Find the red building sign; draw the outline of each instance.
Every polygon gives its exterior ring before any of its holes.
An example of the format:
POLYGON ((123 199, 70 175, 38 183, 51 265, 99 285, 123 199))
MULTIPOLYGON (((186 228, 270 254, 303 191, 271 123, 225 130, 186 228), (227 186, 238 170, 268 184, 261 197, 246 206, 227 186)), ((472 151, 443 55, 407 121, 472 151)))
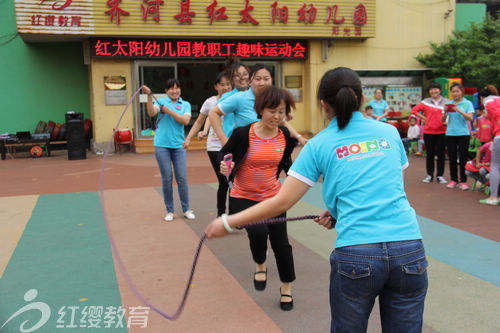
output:
POLYGON ((148 59, 223 59, 230 55, 237 56, 243 59, 262 59, 269 60, 292 59, 307 59, 307 41, 303 40, 206 40, 170 40, 148 39, 126 39, 96 38, 90 40, 90 53, 92 57, 99 58, 123 58, 148 59))
POLYGON ((171 39, 192 38, 224 39, 228 38, 241 39, 245 38, 304 39, 335 38, 369 38, 375 36, 375 0, 348 0, 340 2, 325 0, 294 1, 288 0, 15 0, 16 21, 19 34, 48 34, 52 35, 71 34, 84 38, 88 36, 110 36, 127 38, 142 37, 171 39))

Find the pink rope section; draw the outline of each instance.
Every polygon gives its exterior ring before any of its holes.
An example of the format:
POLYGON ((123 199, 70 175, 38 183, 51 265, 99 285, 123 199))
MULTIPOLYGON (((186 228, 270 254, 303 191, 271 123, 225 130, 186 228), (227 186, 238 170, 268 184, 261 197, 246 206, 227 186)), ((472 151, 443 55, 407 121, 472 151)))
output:
MULTIPOLYGON (((142 88, 142 85, 132 96, 128 102, 115 127, 115 129, 108 144, 104 155, 100 173, 100 185, 99 189, 100 195, 100 199, 105 226, 112 250, 118 264, 119 268, 123 275, 129 288, 140 302, 168 320, 174 320, 178 319, 182 312, 186 303, 196 268, 203 243, 206 241, 207 237, 205 233, 201 236, 195 253, 191 270, 185 289, 182 300, 174 314, 170 315, 166 313, 146 300, 144 296, 140 292, 133 281, 127 270, 119 252, 112 234, 108 219, 105 204, 103 183, 104 185, 104 173, 106 161, 109 154, 109 151, 112 145, 114 136, 125 113, 130 105, 142 88)), ((318 218, 320 216, 314 215, 307 215, 307 216, 284 218, 273 218, 259 222, 256 224, 276 223, 302 220, 318 218)))

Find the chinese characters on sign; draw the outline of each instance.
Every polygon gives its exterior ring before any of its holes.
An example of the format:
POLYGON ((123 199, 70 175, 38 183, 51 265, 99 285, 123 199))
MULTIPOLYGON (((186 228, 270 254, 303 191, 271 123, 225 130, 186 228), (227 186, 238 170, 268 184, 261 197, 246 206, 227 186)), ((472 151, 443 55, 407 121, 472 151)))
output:
POLYGON ((267 40, 263 41, 232 41, 226 40, 222 41, 160 40, 112 39, 102 38, 100 39, 91 39, 90 44, 91 49, 90 52, 92 57, 109 58, 132 58, 163 59, 168 58, 183 59, 224 58, 230 55, 237 56, 244 59, 303 59, 307 58, 307 41, 293 41, 287 40, 271 41, 267 40))
MULTIPOLYGON (((322 14, 326 17, 326 23, 332 22, 334 25, 332 28, 332 35, 338 35, 351 36, 351 28, 347 27, 341 28, 340 25, 346 23, 346 17, 337 17, 339 5, 327 6, 322 14)), ((319 10, 313 3, 303 3, 301 7, 297 10, 296 17, 297 22, 307 24, 311 24, 315 23, 319 10)), ((177 0, 179 3, 179 13, 173 17, 181 24, 192 24, 197 12, 190 8, 190 0, 177 0)), ((354 24, 354 36, 362 36, 362 26, 367 23, 367 12, 366 7, 362 4, 358 4, 354 9, 352 16, 352 24, 354 24)), ((144 21, 147 21, 148 14, 152 14, 155 21, 160 22, 160 6, 164 4, 164 0, 144 0, 140 7, 144 21)), ((279 1, 274 1, 270 6, 270 19, 273 24, 277 21, 284 24, 289 23, 289 8, 286 6, 279 7, 279 1)), ((228 20, 229 18, 226 12, 227 7, 221 6, 216 9, 218 2, 214 0, 205 8, 211 25, 216 21, 228 20)), ((111 8, 105 12, 109 17, 110 23, 116 19, 116 24, 120 24, 121 15, 129 16, 131 13, 120 8, 120 4, 122 0, 107 0, 107 6, 111 8)), ((261 24, 252 14, 254 7, 250 4, 251 0, 245 0, 243 9, 239 11, 240 17, 238 23, 249 23, 255 26, 261 24)))
POLYGON ((340 2, 328 0, 307 0, 303 1, 281 0, 14 0, 15 4, 17 31, 21 34, 79 35, 86 36, 111 36, 129 38, 143 36, 151 38, 214 38, 273 38, 277 39, 346 38, 366 38, 375 37, 376 11, 376 0, 347 0, 340 2))
POLYGON ((214 0, 207 8, 208 15, 210 19, 210 24, 213 24, 214 19, 217 20, 227 20, 228 18, 229 17, 225 14, 226 8, 227 7, 221 7, 217 10, 215 9, 217 5, 218 4, 216 0, 214 0))
POLYGON ((279 16, 279 21, 285 23, 289 22, 288 21, 288 7, 286 6, 284 6, 280 8, 276 7, 278 6, 278 2, 276 1, 272 4, 271 8, 272 6, 271 18, 273 23, 277 22, 276 21, 277 16, 279 16))
POLYGON ((192 18, 197 14, 193 11, 189 11, 190 4, 190 0, 180 0, 180 8, 181 10, 179 14, 174 17, 179 20, 179 23, 183 23, 187 22, 188 23, 192 23, 192 18))
MULTIPOLYGON (((31 15, 31 26, 42 26, 77 27, 81 27, 81 16, 73 15, 70 16, 66 15, 62 11, 59 15, 53 14, 35 14, 31 15)), ((63 10, 72 4, 72 0, 66 0, 64 4, 57 6, 58 2, 56 1, 52 4, 51 9, 58 12, 63 10)), ((43 4, 46 0, 41 0, 40 5, 43 4)))
POLYGON ((131 13, 124 10, 119 7, 120 3, 123 0, 107 0, 107 5, 112 8, 105 12, 105 13, 110 15, 110 19, 112 22, 115 15, 117 19, 117 23, 120 24, 120 19, 121 15, 127 16, 131 13))
POLYGON ((144 2, 141 6, 144 21, 147 21, 148 15, 149 14, 155 15, 153 17, 154 21, 160 22, 160 5, 161 5, 165 4, 163 0, 146 0, 142 1, 144 2))

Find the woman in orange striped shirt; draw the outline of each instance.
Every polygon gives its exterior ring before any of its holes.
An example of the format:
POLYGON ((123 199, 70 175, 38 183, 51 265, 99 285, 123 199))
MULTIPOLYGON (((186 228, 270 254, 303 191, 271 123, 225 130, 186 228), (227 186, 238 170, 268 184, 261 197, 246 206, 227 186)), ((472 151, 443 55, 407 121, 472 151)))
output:
MULTIPOLYGON (((220 151, 219 158, 229 153, 233 154, 233 169, 229 178, 233 183, 229 200, 229 213, 233 214, 243 210, 277 194, 281 186, 279 176, 282 170, 287 171, 291 164, 291 154, 297 143, 296 139, 290 136, 288 129, 280 124, 295 106, 293 98, 287 91, 275 87, 269 86, 255 97, 254 108, 258 115, 259 121, 249 125, 236 128, 233 132, 227 143, 220 151)), ((254 287, 258 290, 265 290, 267 278, 266 258, 268 237, 275 255, 280 279, 282 283, 280 305, 281 309, 286 311, 293 309, 293 300, 291 294, 291 284, 295 278, 292 248, 288 240, 286 223, 266 224, 250 226, 246 228, 248 234, 252 255, 256 265, 256 270, 254 276, 254 287)), ((221 173, 225 174, 227 170, 225 163, 221 161, 221 173)), ((285 212, 278 217, 286 216, 285 212)))

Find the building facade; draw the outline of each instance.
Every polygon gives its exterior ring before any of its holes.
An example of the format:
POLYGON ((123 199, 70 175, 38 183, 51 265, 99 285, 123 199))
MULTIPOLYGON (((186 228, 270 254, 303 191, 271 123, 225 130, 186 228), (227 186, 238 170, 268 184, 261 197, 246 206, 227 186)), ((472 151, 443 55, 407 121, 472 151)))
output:
MULTIPOLYGON (((397 111, 409 111, 410 105, 422 98, 428 73, 415 59, 416 54, 429 52, 429 41, 444 42, 454 29, 454 1, 339 1, 311 0, 306 2, 263 0, 148 0, 141 1, 123 0, 15 0, 16 30, 26 45, 45 45, 49 42, 60 48, 77 43, 81 44, 82 55, 73 59, 77 68, 83 66, 88 69, 88 114, 93 122, 94 150, 102 150, 108 141, 119 117, 128 101, 143 83, 151 87, 157 97, 162 96, 164 81, 170 77, 177 77, 182 83, 182 98, 192 103, 193 118, 197 114, 204 100, 215 93, 212 87, 216 74, 224 68, 224 61, 227 55, 237 56, 248 65, 263 61, 272 67, 275 85, 288 89, 298 101, 297 108, 292 124, 298 131, 316 133, 326 125, 326 119, 321 115, 316 97, 317 83, 326 70, 339 66, 351 67, 361 75, 367 99, 376 87, 385 88, 386 98, 397 111)), ((120 128, 134 128, 138 140, 150 140, 154 123, 145 113, 146 96, 139 94, 123 118, 120 128)), ((53 71, 65 71, 55 67, 53 71)))

